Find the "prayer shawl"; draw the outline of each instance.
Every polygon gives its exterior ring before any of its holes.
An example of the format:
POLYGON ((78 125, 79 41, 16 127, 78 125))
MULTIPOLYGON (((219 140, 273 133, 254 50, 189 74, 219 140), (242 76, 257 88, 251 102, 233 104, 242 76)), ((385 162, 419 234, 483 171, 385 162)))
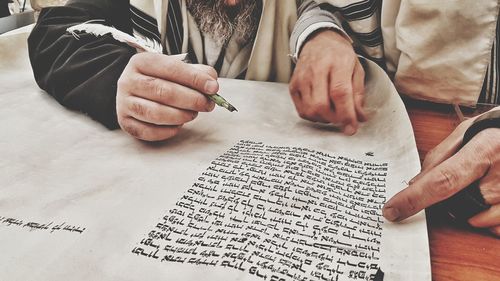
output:
POLYGON ((359 53, 373 60, 383 67, 394 77, 394 82, 399 92, 414 98, 436 102, 474 106, 480 97, 483 102, 500 103, 498 79, 499 64, 498 59, 498 17, 500 0, 492 0, 472 1, 468 0, 446 1, 424 0, 357 0, 316 0, 323 8, 335 13, 342 22, 343 28, 352 38, 359 53))
MULTIPOLYGON (((285 1, 263 0, 262 11, 258 31, 251 50, 245 48, 240 52, 251 52, 249 60, 235 59, 231 64, 232 73, 238 73, 246 70, 245 79, 252 80, 287 82, 292 74, 292 62, 289 56, 289 39, 297 19, 297 10, 296 1, 285 1)), ((190 31, 188 21, 193 20, 187 11, 185 0, 130 0, 134 35, 159 41, 164 45, 165 53, 170 54, 186 53, 192 48, 199 62, 203 61, 203 41, 199 31, 190 31), (191 41, 191 46, 187 43, 191 41)))

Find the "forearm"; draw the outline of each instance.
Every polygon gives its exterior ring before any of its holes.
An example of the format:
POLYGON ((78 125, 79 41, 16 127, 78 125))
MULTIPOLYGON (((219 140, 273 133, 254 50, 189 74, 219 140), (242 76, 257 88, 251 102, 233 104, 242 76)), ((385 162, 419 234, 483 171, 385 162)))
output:
POLYGON ((322 10, 316 2, 312 0, 298 0, 298 19, 290 39, 290 52, 294 61, 296 61, 302 47, 310 35, 321 29, 325 29, 326 28, 335 30, 350 40, 348 36, 341 27, 341 21, 332 13, 330 11, 322 10))
POLYGON ((104 1, 71 1, 64 7, 55 7, 42 10, 38 22, 28 40, 30 58, 35 78, 39 86, 50 94, 60 103, 68 108, 81 111, 86 113, 109 128, 118 128, 115 108, 116 86, 117 81, 130 58, 135 53, 134 49, 116 41, 109 36, 97 37, 86 34, 81 34, 78 39, 67 33, 66 29, 71 26, 91 20, 100 19, 106 20, 103 24, 111 25, 127 33, 131 32, 128 13, 128 1, 104 1))

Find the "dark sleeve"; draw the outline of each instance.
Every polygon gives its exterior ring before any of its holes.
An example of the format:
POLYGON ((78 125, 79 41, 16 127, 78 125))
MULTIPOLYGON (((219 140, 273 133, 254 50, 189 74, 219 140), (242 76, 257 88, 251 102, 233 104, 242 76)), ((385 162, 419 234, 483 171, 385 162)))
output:
POLYGON ((3 17, 9 16, 10 15, 10 11, 8 5, 8 0, 0 0, 0 18, 3 17))
POLYGON ((483 130, 490 128, 500 128, 500 110, 495 110, 484 113, 473 122, 473 123, 466 131, 463 139, 462 146, 469 142, 473 137, 483 130))
POLYGON ((41 88, 47 92, 63 105, 71 109, 84 112, 110 129, 118 128, 115 104, 117 81, 131 57, 136 53, 135 49, 117 41, 109 36, 96 37, 88 34, 81 34, 77 40, 65 31, 68 27, 94 19, 103 19, 105 24, 131 34, 131 26, 129 12, 129 1, 123 0, 74 0, 68 2, 67 6, 46 8, 41 11, 38 21, 28 39, 29 53, 31 63, 36 81, 41 88))

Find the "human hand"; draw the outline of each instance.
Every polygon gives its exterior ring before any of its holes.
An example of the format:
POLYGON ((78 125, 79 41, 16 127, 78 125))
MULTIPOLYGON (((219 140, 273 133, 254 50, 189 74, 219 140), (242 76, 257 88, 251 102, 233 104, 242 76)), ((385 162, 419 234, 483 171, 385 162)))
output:
POLYGON ((457 151, 461 145, 464 133, 474 120, 470 119, 461 123, 451 135, 426 155, 421 173, 411 180, 408 187, 397 194, 385 204, 383 211, 384 217, 391 221, 399 221, 415 214, 425 208, 448 198, 478 180, 480 191, 487 204, 492 205, 489 209, 474 216, 468 220, 469 224, 478 228, 487 228, 494 234, 500 238, 500 128, 490 128, 482 131, 475 136, 463 147, 457 151))
POLYGON ((150 53, 139 53, 132 57, 118 81, 116 101, 116 107, 118 122, 121 128, 130 135, 139 139, 149 141, 159 141, 173 137, 179 132, 182 125, 195 119, 199 112, 208 112, 213 110, 215 104, 202 94, 216 94, 219 88, 216 71, 211 67, 203 65, 191 65, 174 58, 163 55, 150 53))
POLYGON ((290 93, 298 113, 303 118, 314 122, 329 123, 341 126, 345 135, 352 135, 356 133, 359 121, 366 121, 367 118, 363 108, 364 102, 364 80, 365 74, 362 66, 349 41, 338 33, 332 30, 323 30, 311 36, 303 47, 289 86, 290 93))

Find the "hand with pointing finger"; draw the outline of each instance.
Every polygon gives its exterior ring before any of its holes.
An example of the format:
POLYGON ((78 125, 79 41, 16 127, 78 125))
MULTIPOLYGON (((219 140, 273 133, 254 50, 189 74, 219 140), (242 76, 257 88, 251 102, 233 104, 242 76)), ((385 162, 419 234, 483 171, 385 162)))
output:
POLYGON ((340 126, 346 135, 354 135, 359 127, 358 122, 367 120, 363 107, 364 103, 364 70, 350 42, 336 31, 330 30, 322 30, 311 36, 305 44, 300 53, 295 70, 290 82, 290 93, 298 113, 303 118, 314 122, 329 123, 340 126))
POLYGON ((386 203, 383 209, 383 216, 390 221, 401 221, 432 205, 450 197, 479 179, 479 191, 487 204, 492 205, 489 209, 474 216, 468 220, 469 224, 478 228, 487 228, 494 234, 500 237, 500 128, 488 128, 478 133, 464 146, 460 148, 465 131, 472 124, 473 118, 461 123, 452 134, 434 149, 428 153, 423 164, 422 171, 415 178, 411 180, 408 187, 397 194, 386 203))

